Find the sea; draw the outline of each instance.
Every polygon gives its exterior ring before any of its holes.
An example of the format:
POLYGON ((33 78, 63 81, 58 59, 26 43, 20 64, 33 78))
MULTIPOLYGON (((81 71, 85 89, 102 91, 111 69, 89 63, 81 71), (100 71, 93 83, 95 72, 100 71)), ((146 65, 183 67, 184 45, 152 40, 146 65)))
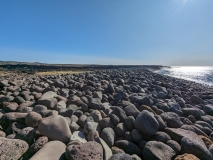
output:
POLYGON ((170 67, 167 67, 163 68, 160 70, 154 71, 157 73, 169 76, 174 77, 191 81, 206 85, 210 87, 211 88, 213 88, 213 67, 203 67, 181 66, 174 66, 170 67))

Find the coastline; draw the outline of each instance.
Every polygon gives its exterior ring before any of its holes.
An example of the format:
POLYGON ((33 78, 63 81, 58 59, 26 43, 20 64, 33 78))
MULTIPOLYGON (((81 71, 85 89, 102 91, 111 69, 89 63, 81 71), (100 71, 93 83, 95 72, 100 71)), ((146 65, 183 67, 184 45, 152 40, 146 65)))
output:
POLYGON ((49 155, 54 155, 55 159, 62 156, 64 160, 79 158, 93 154, 93 159, 114 158, 120 156, 124 156, 130 158, 145 159, 151 159, 153 153, 159 152, 163 160, 166 156, 172 159, 179 156, 172 147, 171 143, 179 147, 178 152, 191 154, 201 159, 212 159, 212 155, 208 149, 208 147, 203 138, 212 141, 211 133, 212 124, 207 125, 206 118, 213 120, 213 116, 210 110, 213 110, 213 91, 203 85, 189 81, 159 74, 144 68, 134 67, 130 68, 106 69, 97 69, 91 72, 75 74, 42 75, 30 74, 13 74, 0 78, 0 131, 2 136, 0 140, 5 146, 9 146, 12 150, 6 150, 2 147, 4 155, 9 156, 13 150, 13 143, 17 144, 16 150, 21 151, 12 158, 17 159, 21 157, 25 159, 37 159, 42 156, 47 160, 49 155), (189 144, 180 141, 180 135, 188 140, 189 144), (198 150, 189 150, 188 146, 193 148, 199 145, 198 150), (165 149, 156 151, 155 145, 165 149), (57 151, 50 148, 58 145, 57 151), (167 136, 166 140, 161 138, 167 136), (34 147, 39 145, 39 149, 34 147), (18 143, 15 139, 19 139, 18 143), (194 130, 190 129, 192 126, 194 130))

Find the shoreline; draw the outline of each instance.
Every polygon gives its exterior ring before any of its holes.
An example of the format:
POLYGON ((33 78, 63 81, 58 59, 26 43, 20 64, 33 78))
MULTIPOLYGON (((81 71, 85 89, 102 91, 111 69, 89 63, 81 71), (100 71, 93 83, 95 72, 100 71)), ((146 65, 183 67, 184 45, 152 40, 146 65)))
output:
POLYGON ((58 160, 61 156, 62 160, 81 159, 85 156, 89 159, 110 159, 110 160, 122 158, 139 160, 142 159, 148 160, 156 154, 162 159, 174 159, 180 156, 186 157, 190 154, 200 159, 205 159, 209 160, 213 158, 213 153, 209 148, 213 147, 213 122, 213 113, 213 91, 201 84, 156 73, 143 67, 133 67, 131 68, 105 69, 96 69, 89 73, 48 75, 22 74, 13 73, 5 77, 0 77, 0 142, 4 145, 0 145, 0 149, 5 157, 16 159, 22 158, 23 159, 51 159, 50 154, 54 160, 58 160), (14 145, 15 143, 17 154, 15 154, 14 145), (192 150, 197 147, 198 150, 192 150), (57 146, 57 150, 53 149, 57 146))

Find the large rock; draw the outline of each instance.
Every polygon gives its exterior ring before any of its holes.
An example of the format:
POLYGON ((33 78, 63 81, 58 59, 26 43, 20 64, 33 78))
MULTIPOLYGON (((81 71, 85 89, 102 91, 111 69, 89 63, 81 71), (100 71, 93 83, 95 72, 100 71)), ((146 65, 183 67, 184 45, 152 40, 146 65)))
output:
POLYGON ((100 136, 106 143, 110 148, 114 145, 115 134, 113 129, 108 127, 109 128, 104 128, 102 131, 100 136))
POLYGON ((9 113, 7 113, 2 116, 0 120, 0 124, 3 126, 7 126, 14 122, 16 122, 24 124, 25 122, 25 118, 27 114, 27 113, 11 112, 9 113))
POLYGON ((160 115, 165 122, 166 122, 168 127, 175 128, 180 128, 182 124, 180 119, 178 115, 176 113, 172 112, 165 112, 160 115))
POLYGON ((84 131, 82 131, 86 134, 87 134, 92 131, 98 131, 100 134, 101 129, 100 125, 98 123, 94 122, 87 122, 84 126, 84 131))
POLYGON ((125 111, 122 111, 124 110, 119 107, 113 107, 113 110, 111 114, 115 114, 120 120, 121 122, 125 122, 124 121, 127 117, 125 111))
POLYGON ((134 106, 136 105, 129 105, 125 107, 124 110, 127 116, 132 116, 136 118, 139 114, 141 112, 134 106))
POLYGON ((201 117, 199 112, 198 109, 194 108, 183 108, 182 110, 183 114, 187 116, 191 115, 195 117, 196 119, 200 119, 201 117))
POLYGON ((142 152, 140 148, 138 146, 131 142, 126 140, 118 140, 120 141, 116 141, 114 145, 119 148, 125 151, 125 153, 127 153, 131 155, 132 154, 136 154, 140 156, 141 156, 142 152))
POLYGON ((191 102, 197 104, 204 103, 203 99, 202 99, 199 97, 195 95, 194 95, 192 96, 191 97, 191 102))
POLYGON ((141 112, 137 117, 135 121, 135 125, 134 123, 136 129, 137 129, 144 134, 147 135, 151 136, 155 134, 158 130, 159 126, 158 122, 155 118, 154 115, 149 112, 145 110, 141 112))
POLYGON ((99 145, 100 143, 103 149, 103 160, 107 160, 112 156, 112 152, 108 145, 106 144, 104 140, 99 137, 96 137, 95 140, 97 143, 98 141, 99 145))
POLYGON ((47 99, 56 97, 58 95, 56 93, 52 91, 49 91, 45 93, 39 98, 42 99, 47 99))
POLYGON ((152 141, 148 141, 150 142, 147 142, 143 150, 143 156, 145 160, 171 160, 175 157, 176 153, 175 152, 172 148, 161 142, 152 141))
POLYGON ((178 155, 181 150, 181 146, 175 141, 173 140, 169 140, 169 142, 168 140, 166 144, 172 148, 176 153, 178 155))
POLYGON ((97 98, 92 98, 91 102, 88 104, 88 106, 90 109, 101 110, 102 108, 102 104, 101 99, 97 98))
POLYGON ((23 160, 27 160, 29 159, 40 149, 48 142, 48 138, 45 136, 41 136, 43 137, 39 137, 37 141, 31 145, 27 151, 28 152, 25 152, 23 156, 22 155, 23 160))
POLYGON ((164 132, 160 132, 160 131, 156 133, 155 136, 155 140, 158 141, 165 143, 170 140, 171 140, 170 136, 164 132))
POLYGON ((67 146, 65 155, 67 160, 79 160, 83 159, 92 160, 103 160, 103 151, 102 147, 99 143, 92 141, 93 142, 88 142, 83 144, 75 143, 77 144, 69 143, 67 146))
POLYGON ((28 113, 25 119, 25 124, 29 127, 37 127, 40 121, 42 120, 42 116, 38 113, 31 111, 33 112, 28 113))
POLYGON ((37 102, 37 104, 43 105, 47 107, 48 109, 52 109, 55 108, 58 102, 56 98, 50 98, 48 99, 39 99, 37 102))
POLYGON ((162 116, 156 115, 154 116, 157 121, 158 121, 159 125, 159 130, 164 130, 167 126, 161 117, 162 116))
POLYGON ((65 159, 65 155, 64 155, 66 147, 67 146, 63 143, 59 141, 51 141, 46 144, 35 154, 33 156, 30 160, 43 160, 41 159, 50 160, 63 160, 65 159))
POLYGON ((126 118, 124 122, 124 124, 126 128, 128 131, 132 131, 134 128, 135 118, 132 116, 130 116, 126 118))
POLYGON ((206 146, 200 137, 195 133, 191 131, 178 128, 179 129, 170 128, 166 128, 165 131, 172 139, 180 143, 181 145, 181 152, 183 153, 187 153, 192 154, 196 156, 201 159, 210 160, 212 157, 211 153, 208 150, 206 146))
POLYGON ((0 137, 0 159, 5 160, 10 160, 14 159, 14 160, 18 159, 28 150, 29 146, 25 141, 16 139, 10 139, 2 137, 0 137))
POLYGON ((115 130, 116 135, 121 137, 124 136, 125 132, 127 131, 125 125, 123 123, 119 123, 118 125, 114 127, 114 132, 115 130))
POLYGON ((213 158, 211 154, 207 148, 206 147, 202 140, 198 139, 195 139, 191 137, 190 138, 186 137, 184 137, 183 139, 182 137, 181 143, 182 153, 187 153, 192 154, 203 160, 212 160, 213 158))
POLYGON ((39 123, 38 128, 39 132, 43 135, 48 137, 49 138, 53 140, 57 140, 61 141, 65 143, 68 143, 71 136, 71 132, 67 121, 66 118, 63 117, 59 115, 55 115, 45 118, 39 123))
POLYGON ((203 109, 204 112, 212 116, 213 116, 213 105, 211 104, 207 104, 209 105, 205 105, 203 109))

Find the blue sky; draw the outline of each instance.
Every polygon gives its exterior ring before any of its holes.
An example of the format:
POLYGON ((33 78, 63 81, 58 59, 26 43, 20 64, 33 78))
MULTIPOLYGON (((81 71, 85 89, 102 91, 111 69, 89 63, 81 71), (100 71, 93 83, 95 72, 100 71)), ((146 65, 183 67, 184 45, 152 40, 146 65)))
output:
POLYGON ((203 65, 208 66, 213 65, 213 0, 66 0, 62 1, 54 0, 9 0, 0 0, 0 60, 55 63, 105 64, 150 64, 173 65, 203 65))

